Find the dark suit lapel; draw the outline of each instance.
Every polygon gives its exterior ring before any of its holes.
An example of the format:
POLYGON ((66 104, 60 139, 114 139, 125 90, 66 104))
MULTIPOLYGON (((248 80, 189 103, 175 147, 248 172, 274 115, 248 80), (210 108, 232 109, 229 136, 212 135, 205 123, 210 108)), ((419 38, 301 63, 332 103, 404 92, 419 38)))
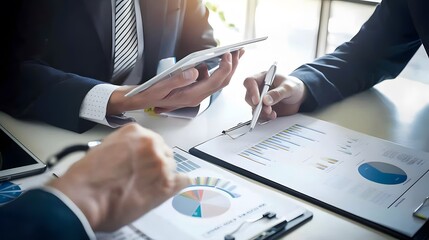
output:
POLYGON ((427 0, 408 0, 408 3, 411 15, 416 29, 418 33, 425 48, 426 52, 429 57, 429 1, 427 0))
POLYGON ((92 20, 92 23, 96 31, 105 56, 107 66, 112 67, 112 11, 111 0, 83 0, 88 14, 92 20))
POLYGON ((145 46, 144 51, 145 65, 144 78, 147 79, 154 75, 156 71, 157 66, 160 55, 160 49, 163 43, 163 33, 166 19, 165 18, 167 6, 167 0, 141 0, 142 15, 144 26, 144 40, 145 46))
POLYGON ((172 57, 167 55, 171 53, 171 49, 175 48, 177 38, 181 33, 177 32, 182 30, 177 26, 183 24, 178 22, 183 20, 179 19, 180 8, 184 8, 183 1, 179 0, 165 0, 164 19, 164 25, 162 31, 162 42, 160 48, 160 57, 164 58, 165 57, 172 57))

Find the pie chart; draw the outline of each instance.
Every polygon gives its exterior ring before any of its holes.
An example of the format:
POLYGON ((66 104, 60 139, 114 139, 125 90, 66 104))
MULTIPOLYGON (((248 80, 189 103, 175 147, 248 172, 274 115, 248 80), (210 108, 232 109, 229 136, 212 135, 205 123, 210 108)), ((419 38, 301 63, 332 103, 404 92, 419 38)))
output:
POLYGON ((195 189, 186 191, 175 196, 172 201, 173 208, 180 213, 190 217, 201 218, 208 218, 218 216, 224 213, 229 209, 231 205, 230 200, 226 196, 221 193, 217 191, 205 189, 195 189))
POLYGON ((362 177, 366 178, 367 180, 375 182, 381 184, 391 185, 403 183, 407 178, 407 174, 400 168, 394 165, 388 163, 380 162, 368 162, 359 166, 358 170, 362 177))
POLYGON ((22 192, 21 188, 17 185, 12 183, 13 182, 4 182, 0 183, 0 205, 11 201, 20 196, 22 192))

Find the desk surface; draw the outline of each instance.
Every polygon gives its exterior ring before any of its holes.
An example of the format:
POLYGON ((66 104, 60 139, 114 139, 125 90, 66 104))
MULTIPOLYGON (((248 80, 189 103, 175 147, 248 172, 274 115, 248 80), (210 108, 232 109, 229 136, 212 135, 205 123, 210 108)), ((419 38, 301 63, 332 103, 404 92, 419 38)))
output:
MULTIPOLYGON (((391 141, 412 148, 429 152, 429 129, 426 125, 429 121, 429 86, 418 82, 404 79, 397 79, 386 81, 367 91, 356 95, 322 110, 307 115, 327 121, 370 135, 391 141)), ((246 63, 241 63, 231 84, 225 88, 211 107, 197 118, 190 120, 148 115, 140 110, 130 113, 142 126, 152 129, 162 135, 170 146, 177 146, 186 150, 204 141, 221 133, 221 131, 241 122, 251 119, 251 110, 244 100, 245 89, 242 85, 242 81, 249 73, 240 67, 246 63)), ((101 139, 113 130, 107 127, 99 125, 82 134, 75 133, 57 128, 41 123, 16 120, 0 111, 0 124, 6 128, 37 156, 41 159, 45 159, 52 154, 66 146, 77 143, 81 143, 96 139, 101 139)), ((289 196, 294 200, 298 201, 314 213, 314 219, 287 235, 287 239, 339 239, 347 235, 347 239, 394 239, 388 235, 302 200, 289 196)), ((257 68, 246 68, 255 72, 257 68)))

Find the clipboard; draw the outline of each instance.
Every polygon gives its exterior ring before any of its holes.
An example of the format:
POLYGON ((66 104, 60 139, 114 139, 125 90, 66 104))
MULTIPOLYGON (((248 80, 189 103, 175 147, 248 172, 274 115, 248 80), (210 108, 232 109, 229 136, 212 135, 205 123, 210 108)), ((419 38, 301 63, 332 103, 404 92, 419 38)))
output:
POLYGON ((270 186, 293 195, 381 231, 400 239, 427 239, 429 235, 429 225, 427 219, 427 214, 422 211, 425 205, 427 211, 429 201, 423 202, 429 194, 427 186, 429 179, 429 153, 416 151, 393 143, 344 128, 334 124, 300 114, 284 117, 256 127, 252 132, 248 132, 250 122, 241 123, 224 131, 219 135, 195 146, 188 150, 191 154, 270 186), (423 216, 422 220, 417 216, 423 216))
POLYGON ((312 219, 312 213, 286 196, 262 186, 258 185, 194 156, 179 148, 173 148, 177 172, 185 174, 191 178, 192 184, 181 191, 176 195, 131 224, 113 233, 106 234, 102 233, 96 233, 98 239, 136 239, 143 236, 147 239, 193 239, 197 240, 204 239, 256 239, 260 240, 269 239, 277 239, 312 219))
POLYGON ((206 61, 222 55, 228 52, 233 52, 238 50, 242 48, 247 45, 266 40, 268 36, 252 39, 228 45, 211 48, 198 51, 190 54, 183 58, 173 65, 155 76, 126 94, 125 97, 130 97, 148 88, 154 84, 182 71, 192 68, 206 61))

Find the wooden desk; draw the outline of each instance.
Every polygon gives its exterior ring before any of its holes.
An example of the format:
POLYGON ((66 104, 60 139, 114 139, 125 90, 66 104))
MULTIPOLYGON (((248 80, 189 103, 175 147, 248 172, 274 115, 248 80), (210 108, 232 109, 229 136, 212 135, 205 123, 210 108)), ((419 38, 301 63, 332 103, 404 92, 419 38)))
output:
MULTIPOLYGON (((421 83, 404 79, 397 79, 390 81, 385 81, 369 91, 359 94, 317 112, 308 115, 324 120, 358 131, 420 150, 429 151, 429 128, 427 124, 429 120, 429 86, 421 83)), ((178 146, 186 150, 199 143, 221 133, 221 131, 251 118, 251 109, 244 101, 245 90, 241 81, 250 73, 239 67, 233 80, 229 86, 225 88, 214 104, 205 112, 195 119, 189 120, 148 115, 142 111, 138 111, 130 113, 140 124, 161 134, 169 145, 178 146)), ((39 158, 44 159, 68 145, 85 142, 96 139, 101 139, 113 130, 100 125, 82 134, 78 134, 57 128, 41 123, 17 120, 4 113, 0 112, 0 124, 11 132, 39 158)), ((302 200, 290 196, 313 212, 314 216, 312 220, 289 234, 285 238, 294 239, 394 239, 388 235, 302 200)), ((252 69, 251 73, 255 72, 257 68, 246 68, 252 69)))

